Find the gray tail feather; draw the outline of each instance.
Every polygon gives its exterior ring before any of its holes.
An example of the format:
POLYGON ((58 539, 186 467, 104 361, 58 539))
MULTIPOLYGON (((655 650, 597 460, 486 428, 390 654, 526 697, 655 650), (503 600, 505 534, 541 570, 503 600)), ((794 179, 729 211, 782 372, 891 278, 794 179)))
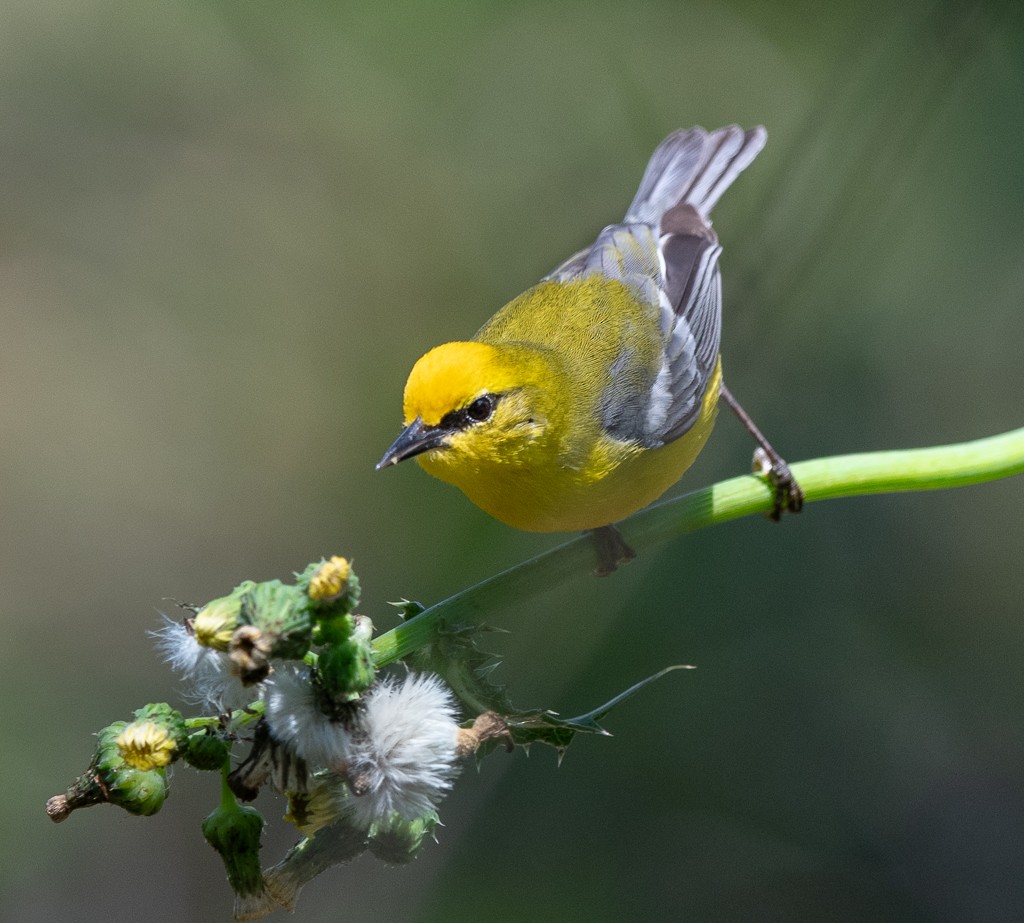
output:
POLYGON ((692 204, 705 221, 721 196, 737 177, 753 160, 765 145, 767 131, 761 125, 746 131, 733 124, 710 133, 699 127, 675 132, 662 142, 651 157, 635 197, 626 215, 625 223, 644 223, 657 228, 664 212, 680 203, 692 204))

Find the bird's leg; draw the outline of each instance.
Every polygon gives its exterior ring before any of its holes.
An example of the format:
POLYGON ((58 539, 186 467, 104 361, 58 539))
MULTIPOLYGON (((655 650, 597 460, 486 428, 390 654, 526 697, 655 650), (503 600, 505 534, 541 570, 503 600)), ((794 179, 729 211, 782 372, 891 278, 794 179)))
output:
POLYGON ((627 564, 636 557, 636 552, 627 544, 619 531, 612 525, 606 525, 589 531, 597 553, 598 562, 594 574, 601 577, 609 575, 616 570, 619 564, 627 564))
POLYGON ((775 521, 779 521, 783 508, 797 514, 803 507, 804 494, 786 462, 772 446, 723 382, 720 389, 721 397, 756 441, 759 447, 754 451, 753 470, 767 478, 774 488, 775 494, 774 505, 769 517, 775 521))

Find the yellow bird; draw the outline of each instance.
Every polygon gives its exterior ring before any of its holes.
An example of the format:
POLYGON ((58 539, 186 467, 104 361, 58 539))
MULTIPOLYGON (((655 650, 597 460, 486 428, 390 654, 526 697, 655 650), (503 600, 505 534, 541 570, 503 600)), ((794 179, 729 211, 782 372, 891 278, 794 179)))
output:
POLYGON ((623 222, 605 228, 592 245, 570 257, 536 285, 499 310, 470 341, 446 343, 427 352, 413 367, 404 391, 404 429, 377 465, 379 469, 415 456, 427 472, 458 487, 485 512, 512 526, 533 532, 596 530, 602 574, 634 555, 611 525, 659 498, 691 465, 712 431, 720 395, 761 443, 765 467, 777 489, 775 519, 783 506, 798 511, 803 498, 788 469, 725 388, 720 355, 721 308, 720 247, 709 216, 720 197, 765 145, 765 129, 731 126, 709 133, 699 127, 671 134, 654 152, 623 222))

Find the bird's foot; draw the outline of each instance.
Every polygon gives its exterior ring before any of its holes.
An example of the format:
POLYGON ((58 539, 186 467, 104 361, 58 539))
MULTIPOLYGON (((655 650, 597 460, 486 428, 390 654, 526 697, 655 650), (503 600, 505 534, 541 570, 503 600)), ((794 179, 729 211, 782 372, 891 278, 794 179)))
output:
POLYGON ((627 564, 636 557, 636 552, 627 544, 619 531, 612 525, 606 525, 590 531, 597 555, 597 566, 594 571, 595 576, 603 577, 613 573, 620 564, 627 564))
POLYGON ((755 449, 753 456, 752 470, 768 480, 774 489, 774 501, 772 511, 767 515, 774 521, 779 521, 783 510, 798 514, 803 507, 804 497, 803 491, 794 477, 787 463, 777 454, 771 455, 761 446, 755 449))

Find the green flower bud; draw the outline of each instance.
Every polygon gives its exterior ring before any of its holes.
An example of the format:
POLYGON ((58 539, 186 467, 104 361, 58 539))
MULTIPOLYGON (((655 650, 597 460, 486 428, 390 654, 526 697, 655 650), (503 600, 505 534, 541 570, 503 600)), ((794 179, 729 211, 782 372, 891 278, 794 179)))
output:
POLYGON ((227 796, 207 817, 202 824, 202 831, 206 840, 221 856, 229 883, 235 894, 235 919, 254 919, 267 913, 273 908, 273 900, 265 888, 259 858, 264 820, 259 811, 252 806, 242 806, 227 796))
POLYGON ((425 838, 432 835, 439 821, 438 815, 433 812, 425 817, 410 821, 395 813, 387 822, 375 825, 370 831, 369 850, 374 856, 391 865, 407 864, 414 859, 425 838))
POLYGON ((166 703, 151 703, 133 712, 134 717, 139 720, 146 720, 158 722, 166 727, 171 734, 177 738, 184 738, 188 733, 183 715, 166 703))
POLYGON ((269 644, 268 655, 275 658, 302 659, 308 651, 311 643, 311 624, 305 594, 295 586, 284 585, 278 579, 253 585, 241 598, 240 624, 256 627, 269 644))
POLYGON ((221 651, 226 651, 234 632, 240 623, 241 597, 257 584, 252 581, 244 581, 227 596, 209 602, 198 612, 193 621, 192 627, 197 643, 221 651))
POLYGON ((110 803, 117 805, 132 814, 140 816, 149 816, 158 812, 169 794, 169 785, 163 768, 146 771, 126 767, 107 782, 110 803))
POLYGON ((47 803, 47 813, 56 823, 64 820, 76 809, 103 803, 114 804, 136 815, 149 816, 159 811, 168 794, 168 782, 163 768, 138 769, 125 760, 118 740, 130 725, 123 721, 113 723, 98 733, 98 744, 88 771, 78 778, 63 795, 54 796, 47 803))
POLYGON ((230 745, 218 734, 210 728, 203 728, 191 734, 187 739, 183 755, 186 762, 198 770, 210 771, 222 769, 226 762, 230 752, 230 745))
POLYGON ((333 706, 355 700, 373 684, 375 675, 371 646, 368 641, 353 636, 354 620, 350 614, 330 620, 333 626, 344 629, 336 632, 339 640, 326 644, 319 653, 316 669, 316 674, 319 690, 326 700, 328 714, 333 713, 333 706))
POLYGON ((98 733, 98 744, 91 769, 97 781, 105 790, 105 801, 123 808, 134 815, 147 816, 157 813, 168 795, 168 784, 163 767, 137 768, 128 763, 122 753, 120 740, 131 725, 124 722, 115 722, 98 733))

